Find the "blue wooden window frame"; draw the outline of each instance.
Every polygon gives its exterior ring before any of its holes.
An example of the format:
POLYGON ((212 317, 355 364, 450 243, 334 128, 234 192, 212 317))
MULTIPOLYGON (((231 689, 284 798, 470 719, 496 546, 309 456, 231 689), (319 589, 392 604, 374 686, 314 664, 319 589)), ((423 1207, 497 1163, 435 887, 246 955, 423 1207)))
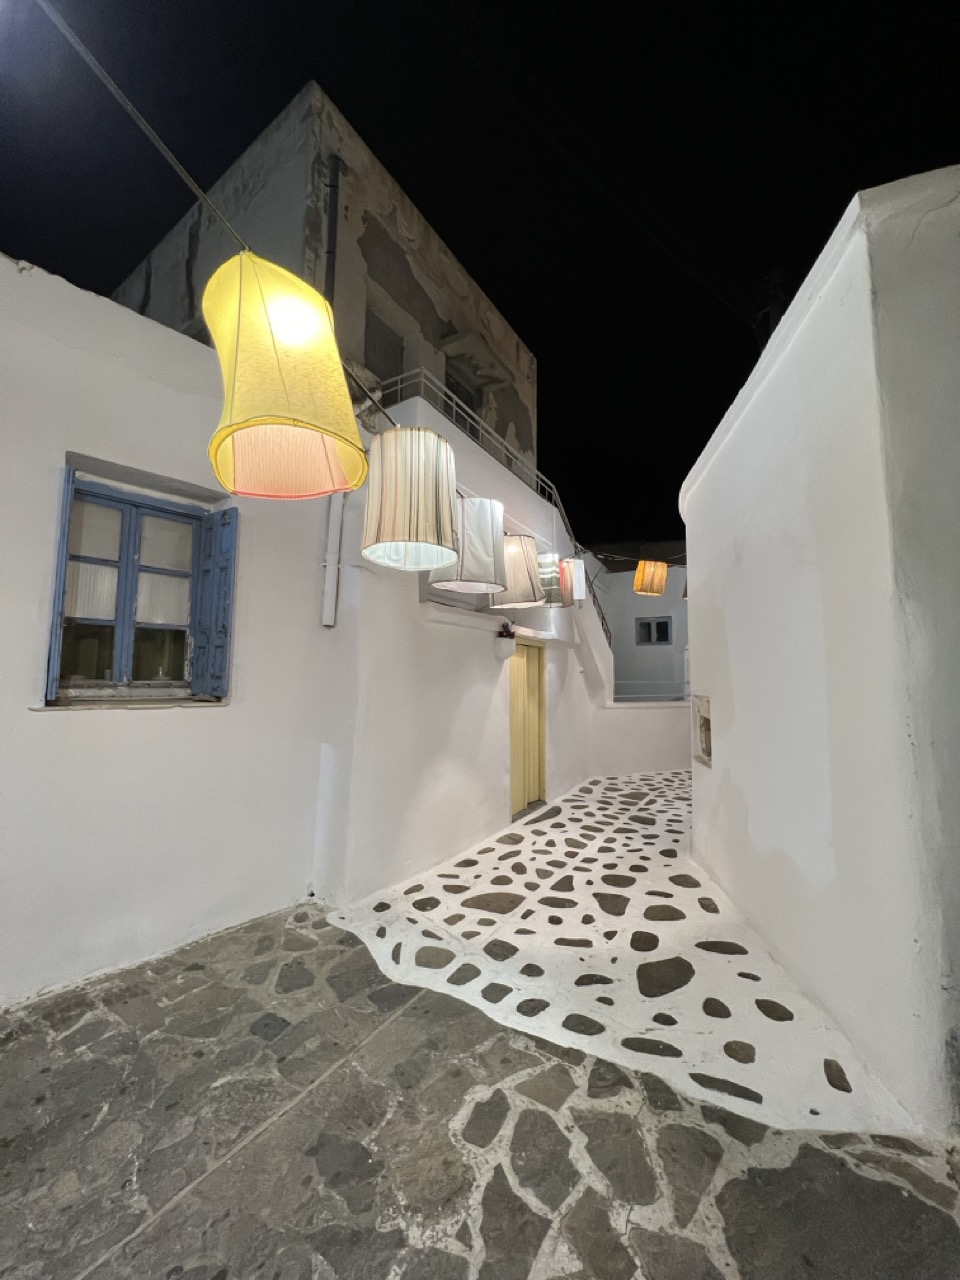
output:
POLYGON ((636 617, 635 622, 635 643, 639 646, 658 645, 663 646, 673 644, 673 628, 671 616, 658 616, 656 617, 636 617), (666 623, 667 629, 667 635, 665 639, 658 638, 657 633, 658 625, 666 623), (641 626, 650 628, 650 639, 641 638, 641 626))
POLYGON ((74 469, 67 467, 64 484, 46 694, 48 705, 102 692, 108 699, 143 696, 147 690, 176 697, 207 697, 223 699, 228 689, 237 509, 209 511, 201 507, 141 492, 120 490, 94 480, 78 478, 74 469), (184 680, 133 681, 134 642, 137 628, 168 629, 168 624, 142 623, 135 619, 143 517, 151 514, 192 525, 192 557, 189 571, 147 567, 142 571, 190 580, 187 660, 184 680), (70 562, 116 565, 118 576, 114 618, 70 618, 76 622, 114 626, 114 646, 110 680, 60 688, 60 675, 68 566, 70 562), (71 554, 68 546, 73 502, 78 499, 121 511, 120 551, 116 560, 71 554))

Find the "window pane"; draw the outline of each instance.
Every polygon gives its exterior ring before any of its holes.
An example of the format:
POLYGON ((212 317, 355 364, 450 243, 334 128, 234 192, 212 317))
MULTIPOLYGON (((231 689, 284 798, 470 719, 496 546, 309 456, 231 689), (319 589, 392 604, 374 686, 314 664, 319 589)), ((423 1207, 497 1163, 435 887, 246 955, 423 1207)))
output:
POLYGON ((189 622, 190 590, 190 579, 142 571, 138 574, 136 621, 185 627, 189 622))
POLYGON ((119 509, 75 498, 72 503, 69 536, 69 553, 103 559, 119 560, 122 515, 119 509))
POLYGON ((637 637, 636 642, 639 644, 650 643, 652 638, 651 631, 651 624, 647 621, 637 620, 637 637))
POLYGON ((670 643, 670 621, 667 619, 657 620, 656 627, 656 638, 659 643, 670 643))
POLYGON ((194 524, 145 514, 141 522, 140 565, 190 572, 192 565, 194 524))
POLYGON ((64 612, 66 617, 79 617, 99 619, 113 619, 115 615, 118 570, 111 566, 69 561, 67 568, 66 596, 64 612))
POLYGON ((61 654, 60 683, 78 684, 87 681, 110 681, 113 676, 114 627, 110 625, 79 623, 67 620, 64 624, 61 654))
POLYGON ((183 681, 185 677, 186 639, 187 633, 183 630, 170 630, 138 627, 135 632, 132 677, 134 681, 183 681))

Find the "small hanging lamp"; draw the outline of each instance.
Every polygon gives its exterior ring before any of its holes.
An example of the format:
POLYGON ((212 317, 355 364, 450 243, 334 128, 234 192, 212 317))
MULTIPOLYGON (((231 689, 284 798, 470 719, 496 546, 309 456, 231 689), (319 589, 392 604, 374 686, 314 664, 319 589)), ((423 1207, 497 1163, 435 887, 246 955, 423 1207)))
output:
POLYGON ((506 590, 498 595, 490 607, 495 609, 532 607, 544 605, 544 593, 541 582, 535 538, 528 535, 507 535, 504 540, 504 552, 507 580, 506 590))
POLYGON ((551 552, 538 555, 538 561, 541 584, 544 594, 543 604, 548 607, 563 607, 561 580, 561 569, 559 555, 551 552))
POLYGON ((364 557, 380 565, 408 571, 431 570, 457 564, 458 555, 454 451, 445 439, 429 428, 394 428, 375 436, 370 448, 370 468, 361 551, 364 557))
POLYGON ((499 594, 506 588, 507 582, 504 554, 503 504, 496 500, 476 497, 459 497, 458 501, 459 521, 459 557, 454 565, 431 571, 430 585, 444 591, 479 594, 499 594))
POLYGON ((666 562, 640 560, 638 564, 634 579, 633 590, 635 594, 658 596, 663 595, 666 587, 668 571, 668 566, 666 562))
POLYGON ((561 590, 564 607, 568 607, 586 598, 586 580, 585 565, 581 558, 571 557, 562 560, 560 564, 561 582, 561 590))
POLYGON ((290 272, 245 250, 220 266, 205 288, 201 306, 220 361, 224 387, 224 408, 208 451, 216 478, 229 492, 244 496, 280 499, 312 498, 359 487, 367 475, 367 464, 334 335, 332 310, 321 294, 290 272))

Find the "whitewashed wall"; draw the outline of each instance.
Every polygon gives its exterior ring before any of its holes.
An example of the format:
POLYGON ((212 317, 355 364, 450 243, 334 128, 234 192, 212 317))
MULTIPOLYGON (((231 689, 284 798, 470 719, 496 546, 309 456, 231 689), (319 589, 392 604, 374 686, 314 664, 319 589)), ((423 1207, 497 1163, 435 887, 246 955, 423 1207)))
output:
POLYGON ((957 170, 870 193, 855 200, 683 489, 690 578, 691 692, 711 698, 713 768, 694 763, 694 849, 787 966, 841 1023, 872 1070, 924 1124, 943 1129, 951 1113, 945 1045, 956 1016, 943 935, 957 932, 957 816, 953 775, 958 719, 947 648, 960 638, 960 599, 955 572, 958 402, 957 211, 939 210, 957 190, 957 170), (941 620, 951 628, 935 639, 941 620))
MULTIPOLYGON (((320 626, 328 502, 272 503, 241 499, 232 687, 228 704, 144 709, 42 709, 65 454, 69 451, 204 486, 212 483, 205 449, 220 408, 219 371, 211 349, 45 273, 0 257, 0 431, 6 480, 0 527, 3 544, 0 631, 0 1004, 157 954, 193 938, 292 903, 314 888, 321 898, 340 902, 384 886, 506 825, 510 818, 507 671, 492 650, 499 617, 471 617, 419 601, 417 577, 376 569, 358 555, 364 493, 347 499, 337 626, 320 626)), ((576 611, 529 610, 521 621, 547 642, 547 778, 551 797, 593 774, 594 719, 612 695, 612 660, 591 607, 576 611)), ((554 510, 421 401, 397 407, 397 417, 435 427, 453 441, 462 484, 504 501, 513 527, 530 529, 547 544, 566 550, 554 510)), ((660 723, 639 715, 614 735, 603 734, 603 772, 675 766, 674 744, 665 740, 660 764, 660 723)))
POLYGON ((315 658, 323 527, 321 505, 241 503, 233 678, 230 704, 166 709, 42 709, 65 454, 69 450, 206 486, 212 480, 205 449, 222 397, 216 360, 210 349, 63 281, 0 256, 0 432, 5 460, 4 501, 0 507, 2 596, 0 615, 0 880, 0 999, 6 1001, 161 952, 193 937, 289 903, 304 894, 312 845, 322 703, 315 658))
POLYGON ((682 598, 687 573, 683 566, 670 566, 664 595, 657 597, 638 595, 633 592, 633 572, 612 572, 602 569, 594 582, 613 637, 615 692, 616 699, 655 700, 683 699, 684 693, 684 651, 687 644, 687 602, 682 598), (637 645, 636 640, 636 619, 670 617, 672 624, 672 642, 667 645, 637 645))

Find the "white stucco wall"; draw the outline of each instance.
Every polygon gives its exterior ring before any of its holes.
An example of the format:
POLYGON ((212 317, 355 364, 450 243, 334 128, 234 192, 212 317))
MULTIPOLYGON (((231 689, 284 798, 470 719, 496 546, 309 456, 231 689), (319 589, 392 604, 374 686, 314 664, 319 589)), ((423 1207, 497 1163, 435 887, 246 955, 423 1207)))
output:
MULTIPOLYGON (((212 350, 106 300, 0 256, 0 435, 6 461, 0 625, 4 678, 0 686, 0 1005, 162 952, 193 938, 292 903, 314 888, 322 899, 343 902, 433 863, 509 823, 509 734, 506 666, 494 657, 493 635, 502 618, 470 616, 419 601, 417 577, 377 569, 358 555, 365 493, 347 499, 337 626, 320 626, 328 502, 274 503, 241 500, 231 694, 228 704, 145 709, 42 709, 64 462, 68 451, 203 486, 212 484, 205 448, 220 410, 219 372, 212 350)), ((577 610, 530 610, 519 619, 547 643, 548 793, 555 797, 597 771, 590 752, 602 741, 602 773, 675 767, 675 741, 641 712, 598 738, 594 727, 612 693, 612 660, 591 605, 577 610)), ((511 527, 528 529, 561 552, 568 549, 554 509, 420 400, 392 409, 399 420, 432 426, 452 440, 461 484, 504 501, 511 527)))
POLYGON ((65 452, 69 450, 202 485, 212 482, 205 448, 220 409, 220 379, 211 350, 59 279, 0 257, 0 427, 6 464, 0 527, 8 553, 2 557, 0 735, 0 999, 4 1002, 161 952, 196 936, 289 903, 304 894, 313 844, 321 701, 315 658, 322 528, 320 504, 263 504, 241 500, 232 689, 229 704, 167 709, 33 709, 43 704, 65 452))
MULTIPOLYGON (((932 216, 912 260, 902 255, 925 210, 921 200, 889 230, 879 225, 905 193, 856 199, 785 317, 756 369, 684 486, 681 505, 687 525, 691 692, 711 698, 713 766, 694 765, 694 839, 696 856, 716 876, 785 964, 842 1024, 870 1068, 921 1122, 942 1130, 951 1116, 944 1043, 953 1021, 951 992, 944 990, 944 928, 956 932, 956 915, 944 922, 938 898, 955 905, 957 824, 948 804, 933 817, 932 795, 948 771, 958 720, 944 665, 934 670, 934 617, 957 622, 958 598, 946 538, 955 539, 957 370, 957 214, 932 216), (936 734, 932 703, 942 698, 936 734)), ((946 201, 944 176, 923 191, 929 209, 946 201)))
POLYGON ((633 593, 633 572, 611 572, 602 568, 594 582, 613 637, 615 693, 617 700, 635 700, 682 699, 684 695, 684 651, 687 644, 687 602, 682 598, 687 570, 682 566, 670 566, 665 593, 657 598, 633 593), (672 642, 667 645, 636 645, 636 619, 668 617, 672 619, 672 642))

